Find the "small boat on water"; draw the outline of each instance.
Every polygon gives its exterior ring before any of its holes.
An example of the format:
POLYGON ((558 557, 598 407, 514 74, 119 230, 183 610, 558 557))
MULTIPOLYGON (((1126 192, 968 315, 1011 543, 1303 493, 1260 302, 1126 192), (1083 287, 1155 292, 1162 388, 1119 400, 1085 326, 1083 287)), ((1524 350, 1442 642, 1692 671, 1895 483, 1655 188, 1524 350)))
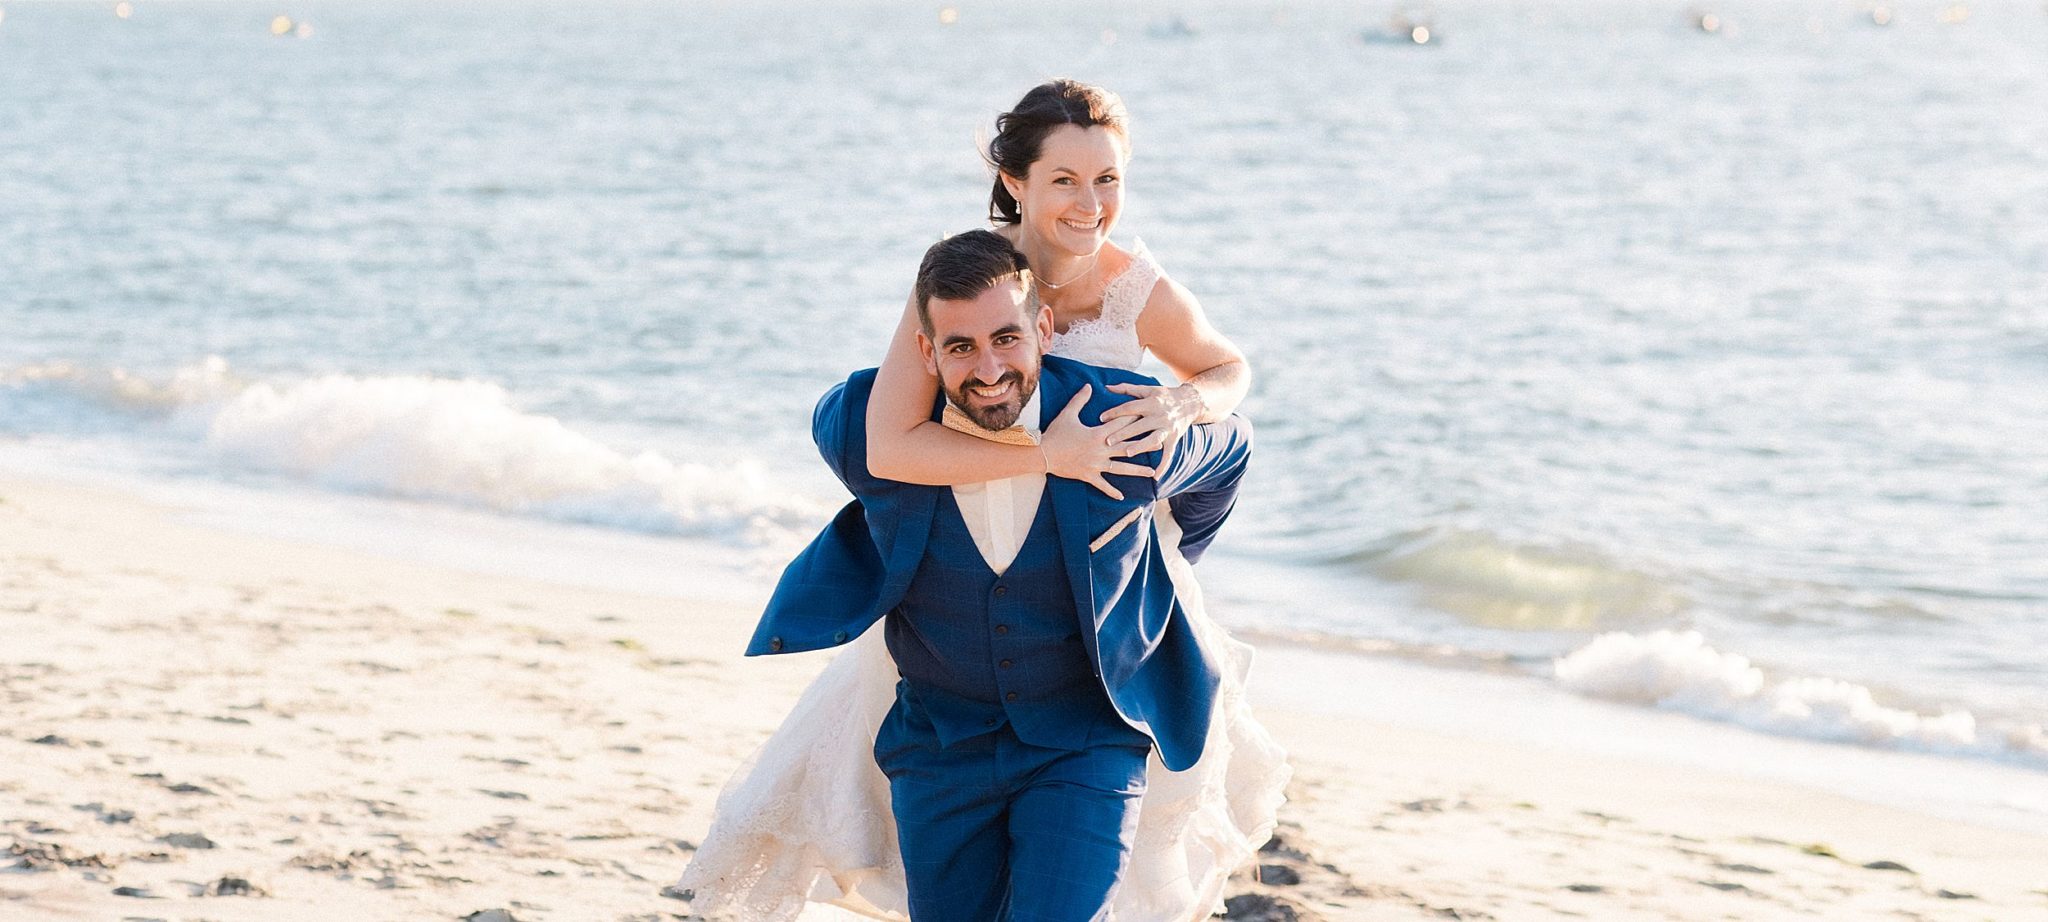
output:
POLYGON ((1398 10, 1390 15, 1387 25, 1379 29, 1367 29, 1360 36, 1368 44, 1386 44, 1416 46, 1427 46, 1442 43, 1441 33, 1435 27, 1432 16, 1425 10, 1398 10))
POLYGON ((1176 13, 1162 19, 1154 20, 1148 27, 1148 34, 1154 39, 1177 39, 1190 38, 1200 34, 1199 28, 1186 16, 1176 13))

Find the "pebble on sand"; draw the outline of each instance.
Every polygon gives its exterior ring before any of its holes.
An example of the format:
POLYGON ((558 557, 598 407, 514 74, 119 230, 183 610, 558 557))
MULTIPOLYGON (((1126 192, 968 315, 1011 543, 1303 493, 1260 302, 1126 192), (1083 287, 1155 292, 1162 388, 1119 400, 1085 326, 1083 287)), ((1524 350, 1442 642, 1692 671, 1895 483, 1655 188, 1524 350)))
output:
POLYGON ((244 878, 231 876, 225 876, 206 885, 201 895, 212 897, 251 896, 266 896, 269 892, 244 878))
POLYGON ((173 833, 159 837, 158 841, 178 848, 195 849, 212 849, 217 847, 216 843, 201 833, 173 833))

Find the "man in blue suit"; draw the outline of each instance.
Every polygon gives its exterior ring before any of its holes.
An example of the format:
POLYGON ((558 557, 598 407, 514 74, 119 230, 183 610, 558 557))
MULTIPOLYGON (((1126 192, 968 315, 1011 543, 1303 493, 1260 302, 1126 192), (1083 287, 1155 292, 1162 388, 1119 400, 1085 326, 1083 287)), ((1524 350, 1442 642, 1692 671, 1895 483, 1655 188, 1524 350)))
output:
MULTIPOLYGON (((784 572, 747 654, 792 653, 844 644, 879 620, 901 676, 897 701, 878 732, 874 755, 890 784, 914 922, 1103 920, 1129 855, 1150 751, 1176 772, 1192 765, 1202 752, 1218 681, 1217 665, 1193 638, 1167 572, 1167 553, 1197 556, 1230 510, 1251 451, 1251 425, 1239 417, 1193 428, 1168 450, 1135 456, 1154 476, 1107 475, 1120 499, 1075 480, 1036 474, 951 489, 877 479, 867 472, 865 417, 875 371, 859 371, 823 396, 813 416, 814 438, 827 463, 856 498, 784 572), (1180 531, 1168 527, 1167 547, 1152 517, 1157 500, 1170 500, 1180 531)), ((921 351, 942 385, 933 418, 986 438, 1031 440, 1058 407, 1092 424, 1124 398, 1107 390, 1116 383, 1157 383, 1142 375, 1043 355, 1054 320, 1038 302, 1025 260, 1005 239, 984 230, 951 237, 928 250, 917 277, 921 351)))

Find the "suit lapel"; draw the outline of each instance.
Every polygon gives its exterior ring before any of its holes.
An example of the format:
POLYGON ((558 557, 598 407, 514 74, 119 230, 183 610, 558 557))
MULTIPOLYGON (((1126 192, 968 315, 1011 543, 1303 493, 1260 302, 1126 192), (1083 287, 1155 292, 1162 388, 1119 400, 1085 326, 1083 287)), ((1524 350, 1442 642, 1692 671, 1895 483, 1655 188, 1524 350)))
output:
POLYGON ((1047 488, 1052 491, 1053 510, 1063 558, 1075 600, 1077 614, 1090 635, 1095 631, 1094 588, 1092 578, 1092 564, 1089 546, 1091 540, 1086 491, 1093 488, 1084 483, 1058 478, 1048 478, 1047 488))
MULTIPOLYGON (((1048 476, 1046 489, 1051 493, 1054 517, 1061 549, 1081 626, 1089 641, 1086 645, 1099 670, 1099 653, 1097 649, 1092 561, 1089 546, 1092 539, 1088 508, 1090 486, 1078 481, 1048 476)), ((1074 364, 1048 355, 1042 367, 1039 390, 1041 432, 1055 419, 1073 397, 1082 382, 1076 378, 1074 364)))

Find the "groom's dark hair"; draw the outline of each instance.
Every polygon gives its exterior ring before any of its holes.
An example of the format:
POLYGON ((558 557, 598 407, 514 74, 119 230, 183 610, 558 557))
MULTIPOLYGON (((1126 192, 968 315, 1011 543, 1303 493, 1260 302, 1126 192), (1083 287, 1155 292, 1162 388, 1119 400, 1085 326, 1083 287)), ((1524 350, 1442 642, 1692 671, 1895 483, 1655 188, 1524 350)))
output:
POLYGON ((930 247, 924 255, 915 281, 915 297, 920 324, 928 338, 935 332, 928 308, 933 298, 947 300, 972 300, 1005 279, 1016 278, 1026 294, 1027 318, 1035 317, 1040 304, 1025 256, 1005 238, 988 230, 974 230, 948 237, 930 247))

